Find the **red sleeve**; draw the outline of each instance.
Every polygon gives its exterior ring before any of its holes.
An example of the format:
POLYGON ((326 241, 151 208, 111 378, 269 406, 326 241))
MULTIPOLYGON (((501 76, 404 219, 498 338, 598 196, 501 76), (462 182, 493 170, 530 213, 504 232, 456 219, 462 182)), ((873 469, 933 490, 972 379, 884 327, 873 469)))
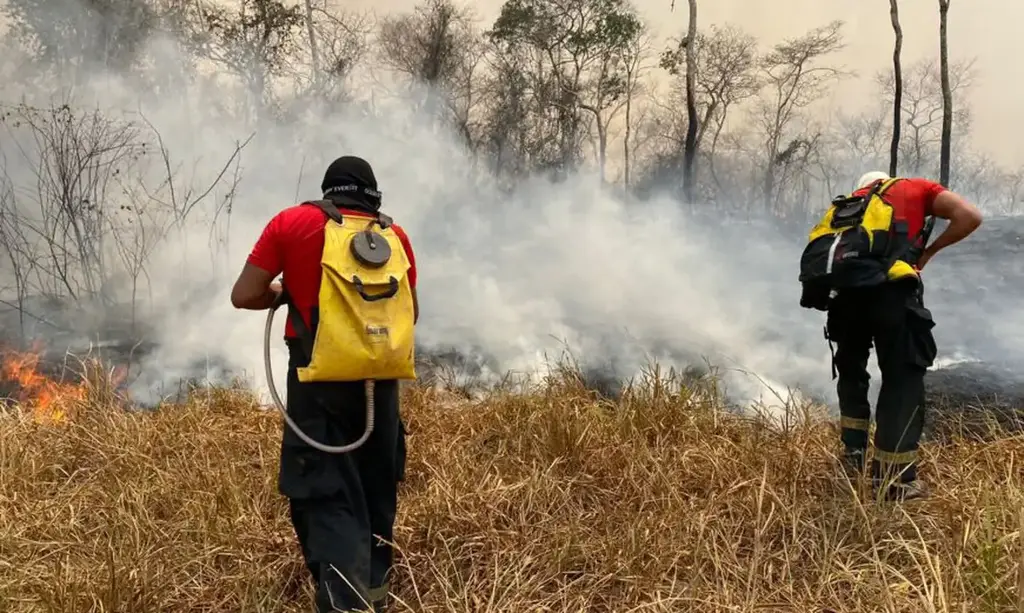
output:
POLYGON ((947 189, 942 184, 923 178, 915 178, 910 180, 920 196, 924 209, 925 215, 933 215, 933 204, 936 197, 947 189))
POLYGON ((280 213, 268 222, 248 257, 247 262, 264 270, 276 277, 283 271, 284 264, 283 260, 282 231, 282 222, 280 213))
POLYGON ((403 228, 394 223, 393 228, 401 243, 410 263, 410 268, 408 274, 411 288, 416 288, 417 278, 417 270, 415 256, 410 240, 403 228))

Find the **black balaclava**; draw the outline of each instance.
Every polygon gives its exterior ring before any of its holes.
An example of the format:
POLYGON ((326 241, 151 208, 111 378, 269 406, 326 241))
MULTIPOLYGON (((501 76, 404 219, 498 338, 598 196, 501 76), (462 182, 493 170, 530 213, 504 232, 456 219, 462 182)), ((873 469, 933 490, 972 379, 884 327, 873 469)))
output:
POLYGON ((377 189, 377 182, 370 164, 363 159, 355 156, 342 156, 333 161, 326 170, 321 186, 324 198, 328 199, 340 206, 364 209, 370 212, 377 212, 381 205, 381 194, 377 189))

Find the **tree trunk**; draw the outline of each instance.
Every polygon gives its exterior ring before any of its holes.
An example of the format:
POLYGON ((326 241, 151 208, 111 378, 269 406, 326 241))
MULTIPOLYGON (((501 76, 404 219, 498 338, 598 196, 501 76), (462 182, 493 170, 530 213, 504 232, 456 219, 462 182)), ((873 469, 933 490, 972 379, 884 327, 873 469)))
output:
POLYGON ((607 125, 603 122, 599 111, 595 106, 584 104, 580 104, 580 108, 593 114, 598 133, 598 160, 600 183, 604 186, 606 178, 607 148, 607 125))
POLYGON ((599 165, 600 181, 603 186, 606 182, 607 148, 607 134, 606 127, 601 121, 600 117, 598 117, 597 121, 599 141, 599 165))
POLYGON ((684 194, 689 204, 693 205, 695 201, 695 165, 698 128, 698 119, 695 96, 696 62, 697 0, 689 0, 689 19, 686 50, 686 98, 688 122, 684 152, 684 194))
POLYGON ((305 0, 305 11, 306 25, 310 48, 311 56, 311 65, 312 63, 311 74, 313 83, 319 82, 319 59, 318 50, 314 27, 313 16, 312 0, 305 0))
POLYGON ((943 111, 940 162, 940 183, 945 186, 949 186, 951 145, 951 136, 953 113, 953 105, 952 94, 950 86, 947 37, 947 18, 950 0, 939 0, 940 14, 940 47, 941 81, 943 104, 943 111))
POLYGON ((893 56, 894 78, 893 127, 890 151, 889 176, 896 176, 898 171, 898 157, 901 132, 901 122, 902 89, 903 83, 901 65, 901 53, 903 41, 903 34, 899 19, 898 0, 890 0, 890 15, 895 38, 893 56))
POLYGON ((624 186, 627 190, 630 185, 630 165, 631 161, 630 152, 631 122, 631 110, 632 90, 627 91, 627 98, 625 104, 625 128, 623 154, 624 154, 624 186))

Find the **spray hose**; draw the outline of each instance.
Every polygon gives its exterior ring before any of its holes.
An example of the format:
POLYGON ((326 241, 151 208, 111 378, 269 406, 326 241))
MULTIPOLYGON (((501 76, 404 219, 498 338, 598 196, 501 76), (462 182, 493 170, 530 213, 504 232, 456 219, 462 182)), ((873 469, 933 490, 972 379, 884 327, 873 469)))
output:
POLYGON ((374 396, 374 379, 366 379, 365 384, 366 408, 366 428, 361 437, 352 443, 341 446, 329 446, 314 440, 301 430, 288 414, 287 410, 280 398, 274 382, 270 352, 273 318, 279 305, 274 305, 268 310, 264 338, 264 357, 266 378, 271 395, 274 402, 287 424, 295 433, 298 437, 312 447, 326 453, 337 454, 350 452, 360 447, 367 441, 373 430, 375 409, 374 396))

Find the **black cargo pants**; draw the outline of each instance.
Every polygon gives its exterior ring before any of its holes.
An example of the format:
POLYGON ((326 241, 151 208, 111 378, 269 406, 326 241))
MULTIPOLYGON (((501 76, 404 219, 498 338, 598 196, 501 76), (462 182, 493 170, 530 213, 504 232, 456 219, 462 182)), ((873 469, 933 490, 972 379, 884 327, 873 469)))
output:
POLYGON ((846 462, 851 469, 862 470, 867 447, 870 418, 868 358, 873 344, 882 380, 875 414, 876 424, 872 476, 876 483, 896 478, 898 482, 908 483, 916 479, 917 452, 924 423, 924 375, 936 357, 936 346, 932 332, 934 322, 930 311, 924 307, 919 282, 912 278, 872 288, 840 291, 830 304, 827 317, 827 333, 835 348, 834 362, 838 377, 837 388, 841 418, 840 422, 846 462))
MULTIPOLYGON (((291 518, 305 562, 316 585, 317 612, 380 610, 387 594, 393 558, 392 542, 397 500, 397 483, 403 477, 405 456, 404 429, 399 416, 399 392, 397 380, 376 381, 374 430, 366 442, 356 450, 342 454, 328 454, 308 446, 285 424, 281 452, 279 492, 289 498, 291 518)), ((333 447, 355 442, 365 430, 365 389, 363 383, 299 383, 296 368, 308 364, 300 345, 289 338, 289 364, 287 386, 287 407, 293 420, 310 438, 333 447)))

